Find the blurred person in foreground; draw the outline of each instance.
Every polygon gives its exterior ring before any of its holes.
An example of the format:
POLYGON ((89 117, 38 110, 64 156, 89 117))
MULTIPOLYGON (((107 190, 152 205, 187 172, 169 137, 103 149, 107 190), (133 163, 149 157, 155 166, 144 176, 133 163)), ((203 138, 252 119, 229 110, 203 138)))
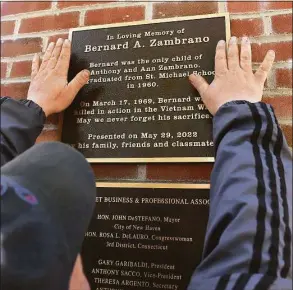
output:
MULTIPOLYGON (((214 81, 209 85, 200 75, 190 75, 190 82, 200 94, 207 108, 213 116, 213 131, 216 157, 211 179, 210 202, 210 212, 202 261, 191 278, 188 290, 236 290, 262 289, 292 290, 291 238, 292 226, 292 156, 271 106, 261 102, 265 81, 274 61, 275 52, 269 51, 256 73, 252 72, 251 47, 248 37, 242 39, 240 53, 236 38, 232 37, 227 48, 224 41, 219 42, 216 49, 214 81)), ((59 39, 56 44, 50 43, 41 62, 37 55, 32 62, 32 78, 27 100, 1 99, 1 290, 65 290, 86 290, 91 289, 83 272, 81 259, 79 254, 83 238, 92 214, 95 202, 95 184, 92 170, 82 155, 67 145, 56 142, 51 142, 34 145, 36 139, 42 130, 46 117, 54 113, 59 113, 69 106, 78 92, 89 80, 89 71, 83 70, 71 82, 67 83, 70 54, 70 41, 59 39)))

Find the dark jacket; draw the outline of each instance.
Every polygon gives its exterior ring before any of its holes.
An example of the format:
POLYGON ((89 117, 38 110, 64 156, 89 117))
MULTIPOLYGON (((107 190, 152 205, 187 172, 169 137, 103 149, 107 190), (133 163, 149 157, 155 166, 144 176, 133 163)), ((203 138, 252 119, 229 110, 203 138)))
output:
POLYGON ((84 234, 88 226, 94 210, 96 196, 95 179, 91 168, 84 156, 71 147, 59 142, 45 142, 33 146, 43 127, 45 117, 42 109, 31 101, 15 101, 11 99, 2 99, 1 109, 1 170, 1 271, 0 288, 4 290, 67 290, 74 264, 82 245, 84 234))
POLYGON ((229 102, 221 107, 213 119, 213 132, 216 151, 216 159, 211 178, 210 203, 210 212, 202 263, 197 268, 191 280, 188 290, 252 290, 292 290, 292 241, 291 237, 292 229, 292 156, 278 123, 272 107, 263 103, 251 103, 243 101, 229 102))
POLYGON ((46 117, 42 109, 32 101, 24 100, 17 101, 6 97, 0 98, 1 114, 1 167, 6 163, 32 146, 33 146, 36 140, 43 128, 46 117))
MULTIPOLYGON (((202 262, 197 268, 190 281, 189 290, 224 290, 228 289, 241 290, 253 289, 258 290, 270 289, 281 290, 292 290, 292 267, 291 263, 292 251, 291 231, 292 227, 292 156, 275 116, 272 107, 263 103, 254 104, 242 101, 228 103, 221 107, 213 119, 214 125, 214 140, 216 152, 216 159, 211 178, 210 204, 210 214, 202 262)), ((45 116, 41 109, 31 101, 15 101, 7 98, 1 100, 1 166, 33 145, 43 127, 45 116)))

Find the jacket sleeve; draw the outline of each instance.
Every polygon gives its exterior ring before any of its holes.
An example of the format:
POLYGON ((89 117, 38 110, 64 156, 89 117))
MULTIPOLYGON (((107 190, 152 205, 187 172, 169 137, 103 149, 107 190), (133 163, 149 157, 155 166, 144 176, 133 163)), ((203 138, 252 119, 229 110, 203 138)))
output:
POLYGON ((262 102, 255 104, 243 101, 237 101, 228 103, 221 107, 214 118, 214 140, 216 152, 216 159, 211 178, 210 203, 210 212, 202 261, 191 278, 188 290, 253 290, 292 290, 292 269, 291 265, 292 249, 291 233, 292 229, 292 156, 282 132, 278 124, 272 107, 262 102))
POLYGON ((1 112, 1 166, 29 148, 35 143, 36 139, 42 130, 45 120, 45 115, 42 109, 32 101, 26 100, 22 100, 18 101, 7 97, 0 98, 1 112))

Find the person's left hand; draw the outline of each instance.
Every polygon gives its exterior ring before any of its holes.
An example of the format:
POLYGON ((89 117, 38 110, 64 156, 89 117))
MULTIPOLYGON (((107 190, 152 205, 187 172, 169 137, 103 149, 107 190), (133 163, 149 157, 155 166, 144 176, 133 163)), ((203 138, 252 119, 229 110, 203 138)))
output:
POLYGON ((35 55, 32 64, 31 82, 28 93, 27 99, 33 101, 42 108, 46 116, 55 113, 59 113, 68 107, 72 102, 80 89, 87 83, 90 74, 88 70, 84 70, 77 74, 73 80, 68 85, 67 81, 67 77, 69 66, 71 51, 71 45, 69 40, 58 39, 57 43, 51 42, 47 48, 43 58, 42 64, 40 66, 40 59, 38 55, 35 55))
POLYGON ((83 267, 80 254, 78 256, 75 263, 72 274, 70 279, 69 290, 90 290, 90 287, 86 277, 85 276, 83 271, 83 267))

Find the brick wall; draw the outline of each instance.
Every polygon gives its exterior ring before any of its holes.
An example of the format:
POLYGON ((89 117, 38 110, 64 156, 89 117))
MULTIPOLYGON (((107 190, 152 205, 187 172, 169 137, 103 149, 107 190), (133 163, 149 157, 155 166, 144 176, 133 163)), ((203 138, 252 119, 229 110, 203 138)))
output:
MULTIPOLYGON (((103 2, 55 2, 1 2, 1 25, 2 36, 1 57, 1 95, 7 95, 17 98, 25 98, 29 83, 30 67, 33 54, 44 50, 49 41, 53 41, 60 37, 67 37, 69 28, 80 26, 142 20, 222 12, 230 11, 232 35, 241 36, 246 35, 250 36, 253 43, 253 60, 256 67, 269 49, 276 49, 276 62, 268 79, 264 93, 265 101, 273 105, 280 123, 285 133, 290 146, 292 147, 292 19, 292 2, 282 2, 278 1, 270 2, 171 2, 117 2, 113 1, 103 2)), ((93 168, 99 180, 179 181, 208 181, 212 164, 141 164, 117 165, 113 164, 103 165, 95 164, 93 168)), ((45 129, 37 141, 58 140, 58 116, 51 116, 47 121, 45 129)))

